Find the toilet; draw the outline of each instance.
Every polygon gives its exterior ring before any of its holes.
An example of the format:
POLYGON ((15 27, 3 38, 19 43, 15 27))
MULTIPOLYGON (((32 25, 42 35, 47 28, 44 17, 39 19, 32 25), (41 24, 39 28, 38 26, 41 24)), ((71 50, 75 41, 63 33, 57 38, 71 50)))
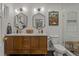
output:
POLYGON ((61 56, 66 53, 66 48, 62 45, 60 43, 57 37, 50 36, 51 39, 48 40, 51 41, 54 47, 53 49, 55 50, 54 55, 57 56, 61 56), (56 38, 57 38, 57 39, 56 40, 56 38))
POLYGON ((66 51, 65 47, 59 44, 55 44, 57 45, 54 45, 55 53, 53 53, 57 56, 61 56, 66 53, 66 51))

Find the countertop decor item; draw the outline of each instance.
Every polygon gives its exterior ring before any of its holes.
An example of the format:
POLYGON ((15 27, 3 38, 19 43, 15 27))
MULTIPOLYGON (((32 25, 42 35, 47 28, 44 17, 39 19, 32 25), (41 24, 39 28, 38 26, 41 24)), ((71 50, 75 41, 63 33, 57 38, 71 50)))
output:
POLYGON ((53 12, 49 12, 49 26, 56 25, 58 25, 59 21, 59 12, 57 11, 51 11, 53 12))
POLYGON ((33 32, 33 30, 31 29, 27 29, 26 32, 30 34, 34 33, 33 32))
POLYGON ((38 29, 38 33, 43 34, 43 29, 38 29))
POLYGON ((26 33, 31 34, 33 33, 33 29, 32 26, 30 26, 26 29, 26 33))
POLYGON ((10 23, 8 23, 7 28, 7 34, 11 34, 12 32, 12 28, 10 23))

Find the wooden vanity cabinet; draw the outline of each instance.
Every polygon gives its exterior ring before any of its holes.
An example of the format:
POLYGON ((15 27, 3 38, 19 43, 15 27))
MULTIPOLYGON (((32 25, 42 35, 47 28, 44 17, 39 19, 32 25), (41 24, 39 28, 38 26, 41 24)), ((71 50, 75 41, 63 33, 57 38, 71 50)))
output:
POLYGON ((5 50, 4 48, 5 51, 5 54, 47 54, 47 37, 45 36, 5 36, 4 45, 5 50))

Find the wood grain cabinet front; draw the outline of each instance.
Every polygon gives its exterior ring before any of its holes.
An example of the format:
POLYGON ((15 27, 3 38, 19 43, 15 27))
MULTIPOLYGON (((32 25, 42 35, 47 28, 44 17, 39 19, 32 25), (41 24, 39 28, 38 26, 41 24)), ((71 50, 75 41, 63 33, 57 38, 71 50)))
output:
POLYGON ((38 36, 36 37, 32 37, 31 40, 31 54, 47 54, 47 37, 43 36, 38 36))
POLYGON ((31 47, 32 51, 34 49, 39 49, 39 37, 37 36, 31 36, 31 47))
POLYGON ((30 41, 30 37, 29 36, 25 36, 23 37, 22 46, 22 50, 23 54, 30 54, 30 47, 31 49, 30 44, 31 46, 30 41))
POLYGON ((15 36, 14 39, 13 43, 15 43, 13 45, 14 49, 13 47, 14 51, 14 54, 21 54, 22 52, 22 45, 23 37, 21 36, 15 36))
POLYGON ((4 48, 5 51, 5 54, 46 54, 47 52, 47 37, 45 36, 5 36, 4 45, 5 50, 4 48))
POLYGON ((28 50, 30 49, 30 37, 29 36, 25 36, 24 38, 23 36, 22 48, 28 50))
POLYGON ((44 36, 40 36, 39 39, 39 48, 45 50, 46 49, 47 51, 47 37, 44 36))
POLYGON ((12 50, 14 49, 13 46, 13 42, 14 38, 10 36, 11 37, 5 37, 4 40, 4 52, 7 54, 11 54, 15 51, 12 50))

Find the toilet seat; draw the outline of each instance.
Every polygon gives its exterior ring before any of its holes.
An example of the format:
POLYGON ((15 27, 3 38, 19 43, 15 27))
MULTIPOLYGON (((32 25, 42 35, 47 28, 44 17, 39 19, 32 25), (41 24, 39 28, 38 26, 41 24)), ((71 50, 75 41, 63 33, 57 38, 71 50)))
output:
POLYGON ((52 40, 51 40, 54 46, 55 50, 62 52, 65 52, 66 50, 66 48, 60 44, 56 44, 59 42, 52 40))
POLYGON ((62 54, 66 53, 66 51, 65 47, 59 44, 55 44, 54 47, 56 52, 62 54))

